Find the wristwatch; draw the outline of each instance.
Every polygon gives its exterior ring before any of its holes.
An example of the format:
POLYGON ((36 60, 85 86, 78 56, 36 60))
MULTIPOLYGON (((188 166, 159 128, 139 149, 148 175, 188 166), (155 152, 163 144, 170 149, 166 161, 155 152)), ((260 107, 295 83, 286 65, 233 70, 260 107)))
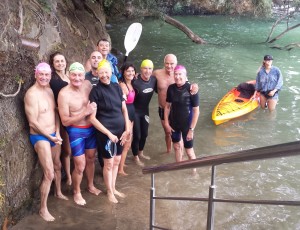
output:
POLYGON ((189 128, 189 131, 190 129, 193 133, 194 129, 195 128, 189 128))

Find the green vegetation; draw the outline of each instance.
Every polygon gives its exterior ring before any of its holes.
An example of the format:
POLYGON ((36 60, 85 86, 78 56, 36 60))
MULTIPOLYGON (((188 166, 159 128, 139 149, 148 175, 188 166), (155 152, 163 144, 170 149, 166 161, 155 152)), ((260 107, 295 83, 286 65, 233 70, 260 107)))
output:
POLYGON ((252 2, 255 7, 254 15, 260 17, 267 17, 271 16, 272 12, 272 1, 270 0, 252 0, 252 2))
POLYGON ((37 0, 37 1, 41 6, 43 10, 49 13, 51 12, 51 2, 47 0, 37 0))

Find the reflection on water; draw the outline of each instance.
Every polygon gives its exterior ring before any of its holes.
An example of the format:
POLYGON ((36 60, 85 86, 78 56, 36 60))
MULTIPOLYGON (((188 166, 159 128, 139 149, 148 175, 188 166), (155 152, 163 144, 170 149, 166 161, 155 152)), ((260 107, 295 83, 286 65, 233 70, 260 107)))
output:
MULTIPOLYGON (((300 140, 300 51, 296 49, 289 52, 271 49, 261 42, 265 40, 273 22, 218 16, 200 16, 198 17, 179 17, 180 20, 210 43, 206 45, 197 45, 188 40, 184 34, 171 26, 152 19, 142 20, 143 32, 139 42, 128 58, 138 67, 143 59, 148 58, 153 60, 155 68, 161 68, 164 56, 168 53, 176 54, 180 64, 187 66, 189 81, 198 83, 200 88, 200 116, 195 133, 195 150, 197 157, 225 153, 300 140), (281 69, 284 79, 284 83, 276 113, 271 114, 266 110, 258 109, 247 115, 217 126, 211 121, 211 113, 214 107, 227 91, 241 82, 254 79, 262 58, 266 54, 272 54, 275 59, 273 63, 281 69)), ((77 208, 70 200, 66 206, 59 203, 61 211, 58 215, 65 218, 57 220, 59 224, 48 224, 46 229, 58 229, 63 224, 69 229, 76 229, 73 224, 81 227, 88 226, 92 229, 148 229, 150 176, 141 174, 140 168, 136 168, 129 153, 128 170, 131 175, 125 178, 119 178, 117 184, 120 190, 129 196, 119 204, 112 206, 103 194, 99 198, 89 197, 87 208, 77 208)), ((300 200, 300 161, 297 157, 260 161, 222 165, 217 167, 217 198, 300 200)), ((232 229, 236 230, 253 229, 300 229, 300 211, 297 207, 230 204, 216 203, 215 229, 232 229)), ((206 229, 206 220, 207 204, 203 202, 157 201, 156 218, 159 225, 173 229, 206 229)), ((176 172, 156 174, 157 195, 172 196, 192 196, 207 197, 210 180, 210 167, 198 169, 199 179, 190 178, 190 170, 176 172)), ((151 161, 146 162, 146 166, 175 162, 175 156, 165 154, 165 146, 163 133, 157 113, 157 96, 155 95, 150 105, 150 130, 145 152, 151 156, 151 161)), ((122 39, 130 22, 116 23, 110 33, 115 49, 124 50, 122 39)), ((285 36, 286 43, 300 36, 299 30, 285 36)), ((46 226, 35 216, 39 230, 46 226)), ((58 202, 51 200, 51 209, 57 209, 58 202)), ((98 185, 103 187, 103 181, 98 181, 98 185)), ((27 223, 28 229, 35 229, 27 223)))

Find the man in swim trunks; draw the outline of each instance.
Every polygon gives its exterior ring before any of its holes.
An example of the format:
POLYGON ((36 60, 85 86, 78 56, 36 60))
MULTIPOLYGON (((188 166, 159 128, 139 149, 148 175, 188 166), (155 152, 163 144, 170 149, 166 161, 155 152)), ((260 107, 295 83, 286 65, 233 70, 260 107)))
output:
MULTIPOLYGON (((172 139, 174 151, 175 151, 176 162, 179 162, 183 160, 183 156, 180 145, 181 135, 183 140, 186 153, 189 159, 196 159, 193 147, 194 131, 198 120, 199 114, 199 98, 198 93, 192 95, 190 92, 190 83, 188 83, 186 73, 187 73, 185 67, 181 65, 177 65, 174 70, 175 83, 169 86, 167 91, 167 95, 165 109, 164 114, 165 126, 172 139)), ((196 173, 196 169, 193 169, 193 172, 196 173)))
POLYGON ((42 218, 47 221, 54 221, 55 219, 49 212, 47 206, 47 201, 50 189, 53 179, 55 179, 55 184, 56 188, 55 192, 55 196, 61 199, 67 200, 67 197, 62 194, 61 189, 61 168, 60 155, 62 140, 60 136, 60 125, 58 115, 55 109, 56 105, 53 93, 49 85, 51 77, 51 67, 46 63, 41 63, 36 66, 35 73, 35 84, 29 88, 25 95, 24 101, 25 105, 25 111, 30 127, 30 140, 37 154, 44 173, 44 174, 40 188, 41 204, 39 213, 42 218))
POLYGON ((88 97, 92 87, 89 81, 85 81, 85 71, 83 65, 77 62, 76 62, 69 66, 69 72, 70 84, 61 90, 58 97, 58 108, 62 123, 66 127, 69 137, 74 163, 74 169, 72 173, 72 177, 74 193, 74 200, 76 204, 85 206, 86 202, 82 196, 80 188, 84 170, 87 177, 88 187, 88 191, 97 196, 101 191, 94 186, 94 180, 96 144, 95 130, 87 117, 96 109, 96 103, 90 103, 88 97))
MULTIPOLYGON (((167 54, 164 59, 164 68, 156 70, 153 73, 157 80, 157 84, 158 102, 159 105, 158 112, 161 119, 161 123, 165 133, 165 140, 167 148, 167 153, 171 152, 171 137, 167 132, 164 120, 164 109, 166 104, 166 100, 167 90, 169 86, 170 85, 174 83, 175 83, 174 78, 174 68, 176 67, 177 63, 177 57, 173 54, 167 54)), ((192 84, 191 87, 191 93, 194 94, 198 92, 198 85, 196 84, 192 84)))

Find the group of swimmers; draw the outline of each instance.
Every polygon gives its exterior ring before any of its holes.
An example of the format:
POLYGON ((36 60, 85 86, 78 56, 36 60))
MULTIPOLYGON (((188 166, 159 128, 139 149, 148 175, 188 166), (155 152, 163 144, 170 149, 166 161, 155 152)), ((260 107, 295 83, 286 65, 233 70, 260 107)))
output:
POLYGON ((97 44, 97 50, 93 51, 85 66, 78 62, 71 63, 67 72, 67 62, 65 57, 61 52, 56 52, 50 55, 49 63, 43 62, 37 65, 35 71, 35 83, 26 93, 24 100, 26 113, 30 128, 30 140, 37 154, 44 173, 43 179, 40 187, 41 201, 39 213, 42 218, 47 221, 54 221, 55 218, 51 215, 47 207, 47 199, 53 179, 55 183, 55 196, 65 200, 69 199, 61 192, 61 151, 63 167, 66 174, 67 184, 73 186, 73 198, 76 204, 85 206, 86 202, 82 195, 80 187, 84 171, 87 178, 87 188, 89 192, 98 196, 101 192, 94 184, 95 160, 97 154, 102 169, 108 200, 114 203, 118 203, 117 197, 125 198, 125 194, 116 189, 116 179, 118 174, 127 175, 124 168, 127 153, 131 147, 136 165, 145 166, 141 159, 151 159, 143 151, 148 134, 149 122, 149 104, 155 90, 158 95, 160 117, 165 133, 167 152, 171 152, 171 144, 172 140, 177 161, 182 161, 182 152, 181 137, 183 137, 184 146, 189 159, 195 159, 193 148, 193 132, 199 116, 199 106, 198 85, 194 84, 190 85, 187 81, 187 72, 184 66, 178 65, 176 56, 172 54, 166 55, 164 59, 164 68, 153 71, 153 62, 147 58, 141 62, 139 75, 133 63, 124 63, 119 71, 117 67, 117 59, 110 53, 111 45, 107 39, 101 39, 97 44), (71 155, 74 163, 74 169, 71 173, 71 155), (171 90, 170 85, 174 85, 171 90))

